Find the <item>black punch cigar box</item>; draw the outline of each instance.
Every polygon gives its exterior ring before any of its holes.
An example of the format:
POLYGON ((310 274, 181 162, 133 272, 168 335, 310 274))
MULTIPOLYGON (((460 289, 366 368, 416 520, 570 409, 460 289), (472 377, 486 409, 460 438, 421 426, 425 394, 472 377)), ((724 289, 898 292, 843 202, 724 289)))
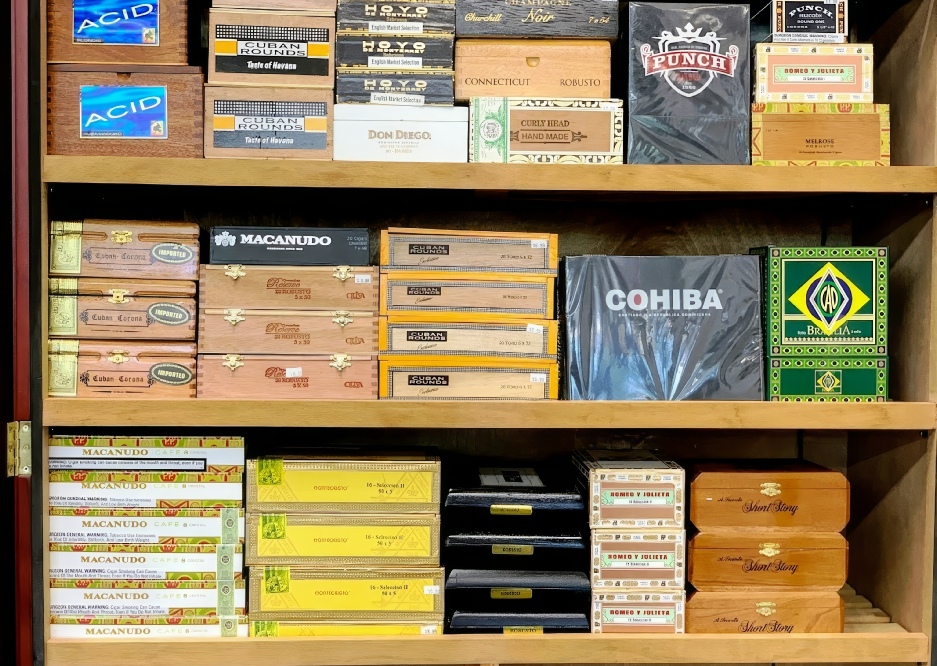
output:
POLYGON ((449 535, 445 540, 444 553, 444 566, 452 568, 474 568, 512 570, 571 570, 588 568, 588 539, 584 540, 581 534, 558 536, 540 535, 470 533, 449 535))
POLYGON ((588 619, 585 613, 474 613, 455 611, 449 620, 447 628, 448 633, 497 633, 514 634, 565 633, 586 632, 590 630, 588 619))
POLYGON ((490 613, 568 613, 588 610, 591 599, 591 584, 586 574, 579 571, 532 571, 451 569, 446 582, 446 606, 460 611, 490 613))
POLYGON ((363 228, 269 227, 233 227, 226 226, 211 228, 210 251, 210 264, 272 265, 293 265, 300 266, 323 265, 337 265, 360 266, 369 264, 370 251, 368 230, 363 228))

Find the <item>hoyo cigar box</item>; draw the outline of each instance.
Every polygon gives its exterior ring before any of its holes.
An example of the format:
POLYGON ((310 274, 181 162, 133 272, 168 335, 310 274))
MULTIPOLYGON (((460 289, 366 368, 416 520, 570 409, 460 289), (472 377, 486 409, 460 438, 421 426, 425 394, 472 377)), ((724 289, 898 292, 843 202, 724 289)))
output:
POLYGON ((541 400, 558 398, 558 367, 556 361, 549 359, 531 359, 461 356, 400 356, 380 360, 380 399, 432 400, 541 400))
POLYGON ((213 226, 211 230, 210 257, 209 264, 220 264, 308 266, 353 266, 367 263, 370 256, 369 231, 365 228, 279 227, 256 226, 213 226))
POLYGON ((684 633, 685 623, 685 592, 672 590, 650 592, 634 590, 615 592, 610 590, 593 594, 592 611, 592 633, 654 633, 677 634, 684 633))
POLYGON ((456 107, 362 104, 337 104, 335 108, 335 145, 334 156, 335 160, 354 161, 421 162, 463 163, 467 162, 468 144, 468 109, 456 107))
POLYGON ((54 471, 49 473, 49 507, 101 509, 120 508, 198 509, 240 507, 243 499, 242 474, 206 474, 162 472, 123 472, 54 471))
POLYGON ((454 72, 421 72, 417 74, 411 73, 370 71, 339 70, 336 76, 336 104, 355 103, 403 105, 421 106, 430 105, 451 106, 454 101, 454 72))
POLYGON ((48 558, 49 576, 53 578, 74 579, 111 579, 176 581, 189 580, 240 580, 243 576, 244 559, 242 545, 209 545, 162 544, 130 548, 125 544, 99 544, 97 549, 88 544, 51 544, 48 558))
POLYGON ((163 616, 170 615, 214 615, 223 616, 244 615, 246 606, 245 581, 151 581, 51 579, 50 583, 49 600, 49 613, 55 615, 163 616))
POLYGON ((889 386, 888 379, 889 365, 887 357, 849 358, 782 357, 768 359, 768 399, 772 401, 795 402, 887 402, 889 386))
POLYGON ((118 278, 172 280, 195 280, 199 274, 198 224, 181 222, 157 222, 122 220, 85 220, 81 221, 50 221, 51 236, 49 273, 53 276, 77 276, 95 278, 118 278))
POLYGON ((441 34, 454 35, 456 26, 455 19, 455 0, 423 0, 413 3, 400 2, 396 3, 367 0, 340 0, 337 7, 336 18, 337 29, 344 34, 362 33, 370 36, 381 35, 409 36, 433 34, 441 34))
POLYGON ((49 543, 106 544, 152 544, 175 543, 219 544, 237 544, 243 542, 245 533, 243 510, 235 508, 207 509, 128 509, 52 508, 49 512, 49 543))
POLYGON ((48 469, 53 470, 64 469, 87 470, 131 470, 135 468, 217 473, 243 473, 245 458, 243 437, 138 437, 82 436, 76 437, 54 436, 49 438, 48 451, 48 469))
POLYGON ((778 102, 837 102, 870 103, 874 101, 873 94, 874 48, 872 44, 763 44, 756 45, 756 70, 755 103, 778 102))
POLYGON ((148 638, 203 638, 248 637, 247 616, 182 616, 59 616, 50 616, 49 638, 77 639, 84 638, 98 639, 103 638, 131 639, 148 638))
POLYGON ((254 621, 250 623, 250 637, 322 636, 389 636, 412 635, 442 635, 444 626, 439 622, 361 621, 338 622, 327 621, 254 621))
POLYGON ((772 0, 774 17, 772 41, 776 42, 812 43, 848 43, 849 24, 848 19, 848 0, 772 0))
POLYGON ((683 588, 686 545, 684 530, 592 530, 592 557, 591 570, 593 590, 600 591, 609 588, 683 588))
POLYGON ((164 65, 75 65, 61 64, 48 66, 47 152, 56 155, 129 156, 160 158, 171 157, 200 157, 202 153, 203 105, 201 68, 164 65))
MULTIPOLYGON (((557 358, 558 322, 549 320, 453 323, 412 318, 381 317, 379 327, 379 346, 381 359, 395 355, 420 356, 461 355, 496 356, 527 358, 557 358)), ((452 319, 457 320, 460 316, 453 314, 452 319)))
POLYGON ((785 592, 746 589, 730 592, 697 592, 690 596, 686 605, 686 633, 781 634, 806 633, 842 633, 844 626, 844 608, 842 599, 836 591, 819 591, 785 592))
POLYGON ((161 280, 119 280, 99 278, 50 278, 49 283, 49 337, 119 339, 194 340, 196 318, 195 283, 191 281, 161 280))
POLYGON ((435 70, 449 71, 453 70, 453 36, 440 34, 422 35, 402 35, 398 36, 382 35, 339 34, 336 39, 336 66, 348 70, 386 71, 427 72, 435 70))
POLYGON ((459 37, 551 37, 614 40, 619 36, 618 7, 614 0, 565 0, 529 4, 507 0, 456 0, 456 31, 459 37))

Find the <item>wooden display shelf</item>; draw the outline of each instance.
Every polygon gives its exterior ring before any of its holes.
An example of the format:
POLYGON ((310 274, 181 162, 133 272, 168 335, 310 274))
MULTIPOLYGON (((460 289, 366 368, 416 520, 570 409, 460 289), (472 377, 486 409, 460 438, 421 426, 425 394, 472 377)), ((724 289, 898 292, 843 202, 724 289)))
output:
POLYGON ((304 161, 265 159, 213 159, 125 157, 84 157, 51 155, 44 157, 43 180, 49 183, 72 183, 355 188, 393 188, 555 191, 794 193, 937 193, 937 167, 828 168, 820 167, 686 166, 597 165, 573 166, 506 164, 449 164, 304 161))
POLYGON ((45 426, 157 426, 237 427, 241 426, 404 428, 544 428, 715 429, 816 429, 818 423, 826 430, 934 430, 937 413, 934 403, 908 402, 844 404, 834 403, 709 402, 697 401, 671 402, 623 402, 561 401, 527 402, 459 401, 443 402, 421 401, 300 401, 278 400, 158 400, 50 398, 43 402, 43 422, 45 426))

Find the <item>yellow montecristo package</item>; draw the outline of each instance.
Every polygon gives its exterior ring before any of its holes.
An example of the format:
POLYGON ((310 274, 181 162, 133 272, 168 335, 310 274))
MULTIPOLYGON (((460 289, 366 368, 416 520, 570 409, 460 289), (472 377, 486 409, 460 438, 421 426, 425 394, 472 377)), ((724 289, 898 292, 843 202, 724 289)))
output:
POLYGON ((255 621, 250 623, 250 637, 318 636, 387 636, 410 635, 439 635, 443 633, 442 621, 426 622, 336 622, 324 621, 320 622, 284 621, 255 621))

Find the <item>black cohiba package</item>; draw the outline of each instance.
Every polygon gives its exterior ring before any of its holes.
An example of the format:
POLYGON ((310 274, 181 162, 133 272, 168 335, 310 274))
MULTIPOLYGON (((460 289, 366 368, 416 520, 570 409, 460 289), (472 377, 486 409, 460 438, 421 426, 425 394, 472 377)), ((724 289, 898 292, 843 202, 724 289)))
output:
POLYGON ((565 280, 567 391, 570 400, 763 400, 764 367, 761 322, 761 284, 758 257, 742 255, 703 257, 619 257, 597 256, 569 257, 565 260, 565 280))
POLYGON ((751 95, 750 72, 750 10, 749 5, 629 2, 629 115, 628 164, 749 164, 751 95))

